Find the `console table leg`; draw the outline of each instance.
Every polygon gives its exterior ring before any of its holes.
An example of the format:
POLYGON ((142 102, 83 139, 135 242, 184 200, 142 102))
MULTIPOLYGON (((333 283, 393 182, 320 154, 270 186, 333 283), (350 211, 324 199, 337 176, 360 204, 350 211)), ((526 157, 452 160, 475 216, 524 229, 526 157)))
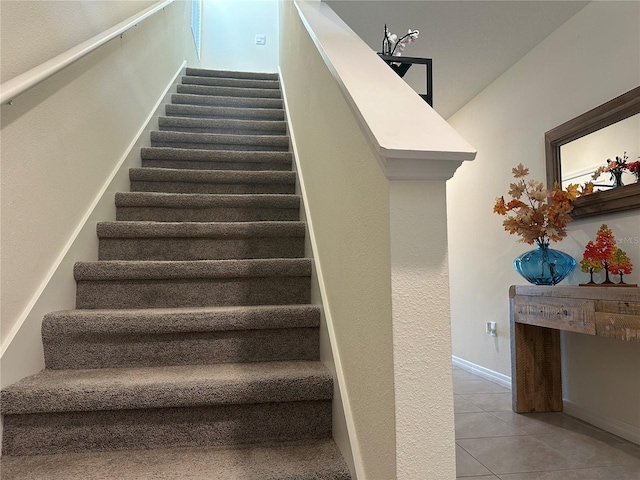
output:
POLYGON ((511 355, 512 369, 512 400, 513 410, 518 413, 533 412, 557 412, 562 411, 561 361, 560 350, 560 334, 558 330, 518 323, 512 323, 511 355))

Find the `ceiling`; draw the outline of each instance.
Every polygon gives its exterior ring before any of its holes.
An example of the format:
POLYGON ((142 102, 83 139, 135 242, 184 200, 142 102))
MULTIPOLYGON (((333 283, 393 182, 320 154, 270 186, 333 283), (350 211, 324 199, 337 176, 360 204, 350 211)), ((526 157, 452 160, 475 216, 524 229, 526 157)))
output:
MULTIPOLYGON (((446 1, 417 0, 411 1, 394 0, 390 1, 366 0, 324 0, 374 51, 380 51, 385 22, 391 32, 401 36, 410 29, 418 29, 420 33, 418 41, 409 45, 404 52, 405 56, 433 58, 434 108, 444 119, 449 117, 474 97, 550 34, 590 2, 584 1, 504 1, 500 0, 446 1)), ((421 65, 414 65, 404 78, 418 93, 425 93, 425 68, 421 65)))

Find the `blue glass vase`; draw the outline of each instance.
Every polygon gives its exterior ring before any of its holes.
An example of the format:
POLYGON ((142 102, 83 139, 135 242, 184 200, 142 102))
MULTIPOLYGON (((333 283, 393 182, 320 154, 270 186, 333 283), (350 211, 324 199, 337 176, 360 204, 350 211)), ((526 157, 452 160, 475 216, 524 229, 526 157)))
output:
POLYGON ((535 285, 554 285, 558 283, 568 276, 573 270, 576 264, 575 259, 563 252, 549 248, 548 244, 538 244, 536 249, 524 253, 514 260, 514 267, 518 273, 531 283, 535 285))

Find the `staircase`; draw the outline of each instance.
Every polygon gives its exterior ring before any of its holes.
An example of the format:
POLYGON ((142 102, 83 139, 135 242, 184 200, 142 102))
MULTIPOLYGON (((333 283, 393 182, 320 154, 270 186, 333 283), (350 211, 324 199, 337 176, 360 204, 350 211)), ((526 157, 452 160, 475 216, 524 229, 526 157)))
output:
POLYGON ((43 319, 42 332, 46 369, 1 391, 4 417, 2 479, 139 479, 143 478, 277 480, 349 480, 351 476, 331 437, 332 376, 319 361, 319 308, 310 305, 311 261, 304 258, 304 227, 300 215, 282 101, 277 75, 188 69, 156 131, 151 133, 151 147, 141 149, 142 167, 130 169, 131 192, 115 194, 117 221, 98 223, 99 261, 77 263, 73 271, 77 285, 76 310, 50 313, 43 319))

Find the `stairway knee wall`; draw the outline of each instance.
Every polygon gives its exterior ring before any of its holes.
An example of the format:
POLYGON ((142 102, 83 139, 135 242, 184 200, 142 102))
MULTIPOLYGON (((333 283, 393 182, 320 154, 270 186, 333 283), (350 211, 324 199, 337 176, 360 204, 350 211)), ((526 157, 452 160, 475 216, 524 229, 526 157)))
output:
POLYGON ((51 311, 70 309, 75 307, 76 286, 73 276, 73 265, 77 260, 98 259, 98 239, 96 235, 96 223, 108 219, 115 220, 114 194, 118 191, 127 191, 129 187, 129 168, 140 167, 140 148, 149 146, 150 131, 158 128, 158 116, 163 114, 164 105, 170 102, 170 98, 186 66, 185 61, 169 80, 168 84, 128 147, 88 208, 86 213, 69 237, 68 241, 36 290, 22 314, 7 336, 3 339, 0 367, 1 388, 45 368, 40 330, 43 316, 51 311))

